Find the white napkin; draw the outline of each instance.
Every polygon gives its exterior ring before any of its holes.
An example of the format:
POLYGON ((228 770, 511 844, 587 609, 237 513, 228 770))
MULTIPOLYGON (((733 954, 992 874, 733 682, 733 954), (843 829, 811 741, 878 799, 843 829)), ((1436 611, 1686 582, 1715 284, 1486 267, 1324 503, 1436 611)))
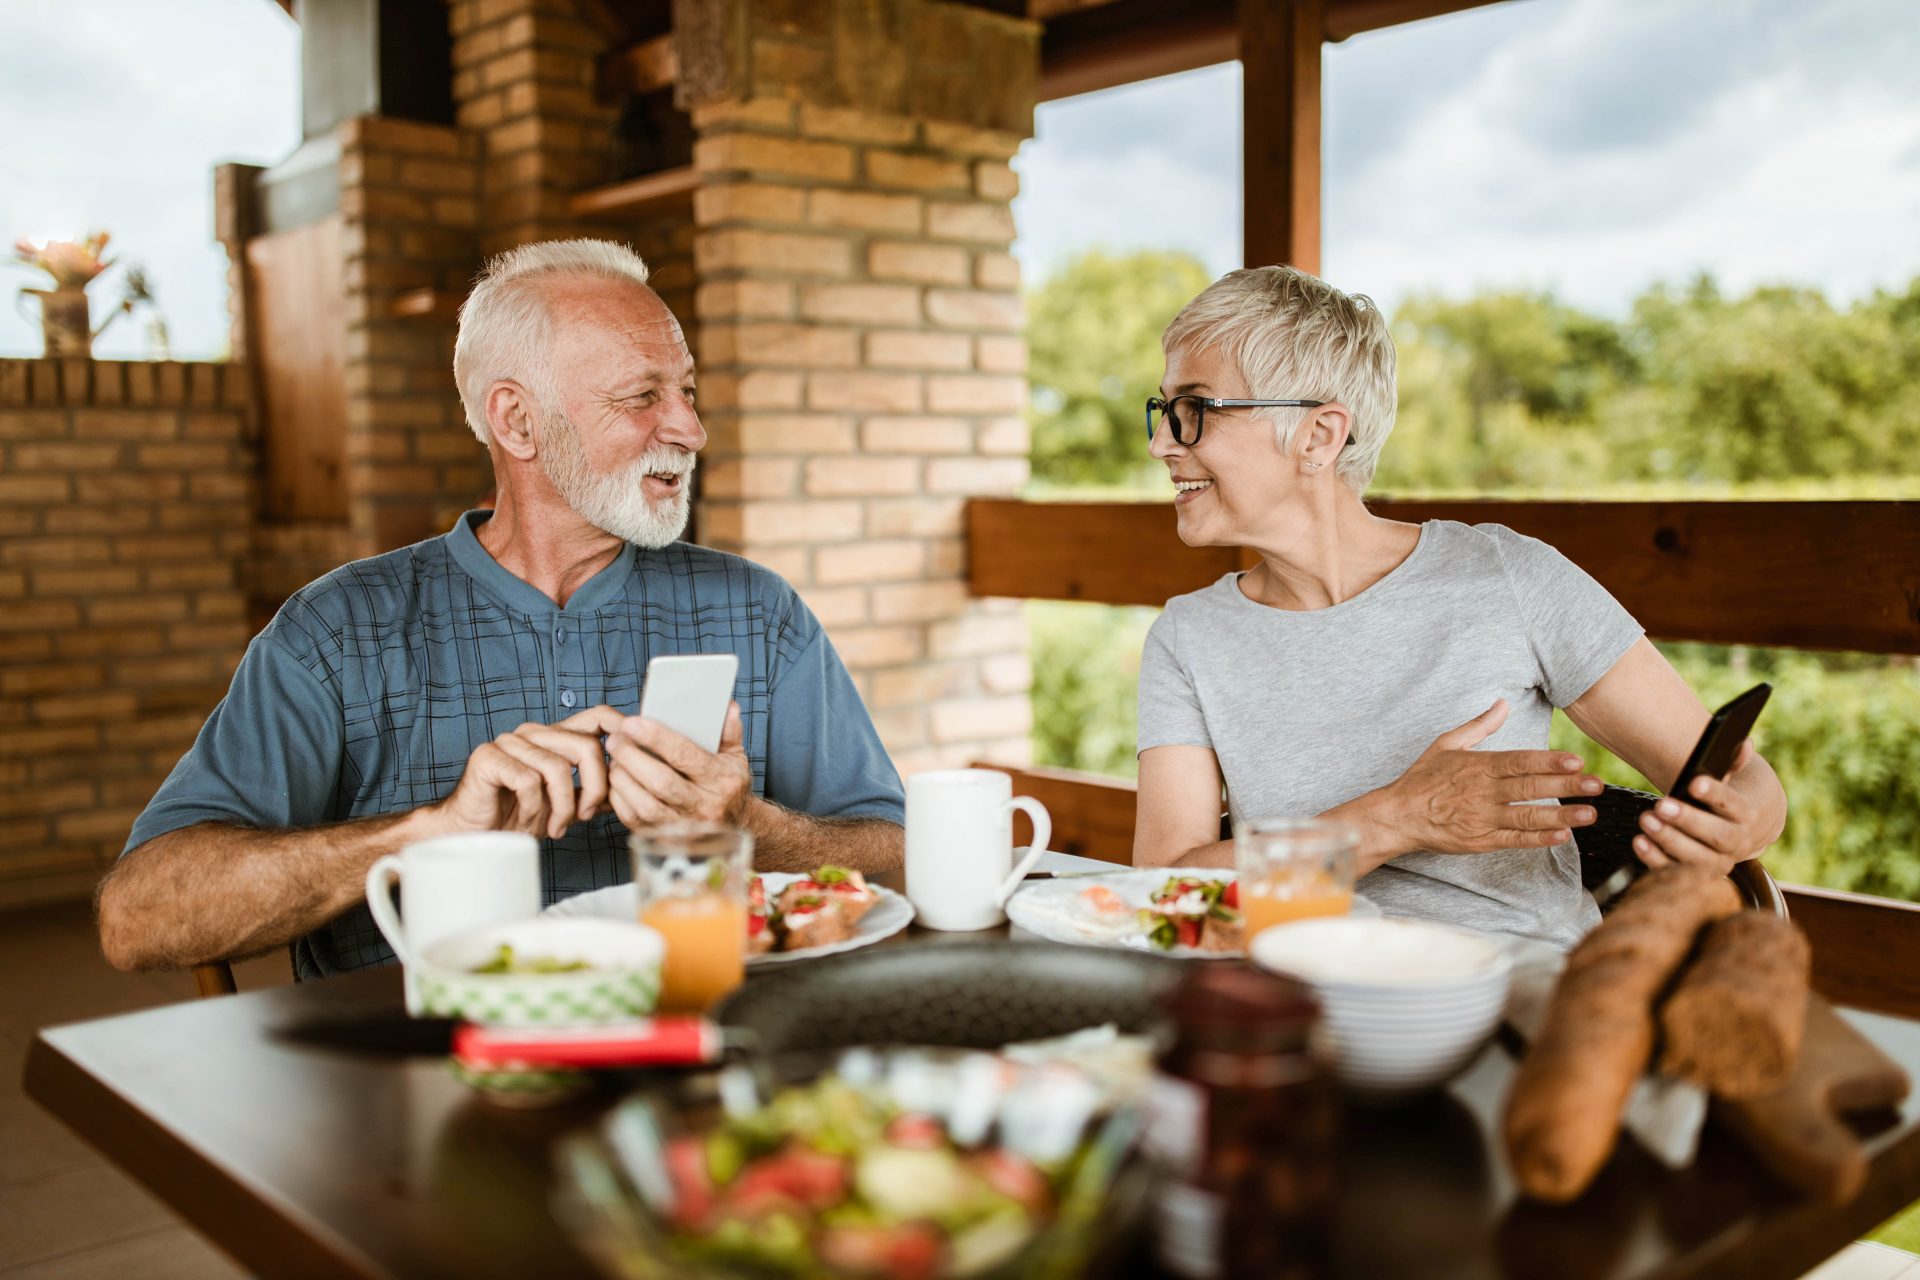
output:
MULTIPOLYGON (((1622 1123, 1639 1144, 1669 1168, 1682 1169, 1693 1163, 1709 1102, 1705 1088, 1649 1072, 1638 1081, 1629 1097, 1622 1123)), ((1513 966, 1505 1020, 1530 1043, 1544 1022, 1553 987, 1566 962, 1566 955, 1549 944, 1530 939, 1514 938, 1502 940, 1513 966)))

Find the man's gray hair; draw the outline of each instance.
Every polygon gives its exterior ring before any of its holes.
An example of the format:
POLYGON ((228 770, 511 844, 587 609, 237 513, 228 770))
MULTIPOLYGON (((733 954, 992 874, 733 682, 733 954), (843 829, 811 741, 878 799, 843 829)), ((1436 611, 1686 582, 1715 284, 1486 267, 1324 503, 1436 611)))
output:
POLYGON ((504 252, 488 261, 460 309, 454 357, 454 376, 468 424, 483 444, 491 442, 486 417, 486 396, 493 383, 509 379, 528 389, 547 412, 561 409, 551 367, 552 318, 542 281, 553 276, 592 277, 647 285, 650 271, 643 259, 626 246, 609 241, 584 238, 533 243, 504 252))
MULTIPOLYGON (((1357 492, 1365 492, 1396 416, 1396 352, 1383 314, 1367 295, 1345 293, 1318 278, 1284 265, 1232 270, 1189 302, 1164 330, 1163 348, 1216 349, 1239 369, 1251 398, 1335 400, 1350 410, 1349 442, 1336 463, 1339 475, 1357 492)), ((1276 437, 1286 448, 1311 410, 1269 409, 1252 411, 1276 420, 1276 437)))

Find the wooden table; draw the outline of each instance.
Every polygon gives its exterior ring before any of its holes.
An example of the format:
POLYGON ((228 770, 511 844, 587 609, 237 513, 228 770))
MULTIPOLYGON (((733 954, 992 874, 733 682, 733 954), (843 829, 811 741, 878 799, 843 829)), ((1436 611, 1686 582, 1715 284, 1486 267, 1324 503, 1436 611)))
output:
MULTIPOLYGON (((25 1090, 264 1280, 297 1277, 586 1278, 593 1272, 550 1215, 548 1151, 557 1135, 594 1122, 608 1102, 517 1113, 481 1103, 431 1055, 340 1046, 342 1025, 406 1041, 398 971, 381 970, 240 996, 206 1000, 42 1031, 26 1059, 25 1090)), ((1414 1107, 1348 1116, 1335 1236, 1338 1276, 1358 1278, 1612 1280, 1796 1277, 1920 1195, 1920 1098, 1881 1119, 1869 1142, 1874 1167, 1864 1193, 1840 1210, 1798 1199, 1757 1169, 1741 1149, 1709 1132, 1695 1167, 1671 1174, 1629 1143, 1578 1205, 1556 1210, 1517 1201, 1492 1133, 1513 1062, 1496 1044, 1450 1090, 1414 1107)), ((1917 1077, 1920 1073, 1920 1023, 1865 1014, 1847 1016, 1917 1077)), ((1002 932, 968 936, 990 944, 1002 932)), ((899 945, 935 936, 912 932, 899 945)))

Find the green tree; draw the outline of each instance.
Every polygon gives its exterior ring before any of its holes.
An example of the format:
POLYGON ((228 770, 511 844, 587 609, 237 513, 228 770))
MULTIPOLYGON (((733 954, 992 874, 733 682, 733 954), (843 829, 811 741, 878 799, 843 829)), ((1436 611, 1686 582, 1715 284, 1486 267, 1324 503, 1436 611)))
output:
POLYGON ((1034 481, 1037 488, 1143 486, 1160 477, 1161 469, 1145 452, 1143 404, 1158 386, 1162 370, 1160 333, 1179 308, 1211 281, 1205 266, 1189 253, 1145 252, 1117 256, 1095 250, 1075 258, 1028 297, 1034 481))

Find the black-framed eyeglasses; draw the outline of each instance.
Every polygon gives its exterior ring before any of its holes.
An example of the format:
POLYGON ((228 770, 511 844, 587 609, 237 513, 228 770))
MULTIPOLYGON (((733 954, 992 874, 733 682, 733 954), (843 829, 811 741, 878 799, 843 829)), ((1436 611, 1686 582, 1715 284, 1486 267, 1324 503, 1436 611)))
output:
POLYGON ((1286 407, 1314 408, 1324 405, 1325 401, 1301 399, 1229 399, 1205 397, 1194 395, 1181 395, 1166 399, 1151 396, 1146 402, 1146 421, 1148 440, 1153 441, 1163 419, 1171 426, 1175 441, 1182 446, 1193 446, 1201 438, 1207 409, 1286 407))

